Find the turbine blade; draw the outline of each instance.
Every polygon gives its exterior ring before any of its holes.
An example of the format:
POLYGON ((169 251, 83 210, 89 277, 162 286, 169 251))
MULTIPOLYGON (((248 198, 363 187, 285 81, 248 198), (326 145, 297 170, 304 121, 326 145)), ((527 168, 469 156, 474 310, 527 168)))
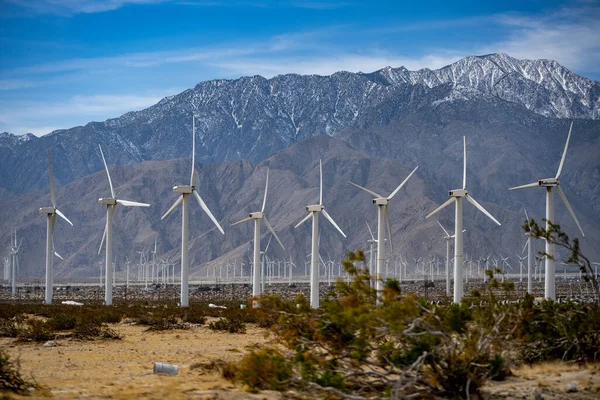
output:
POLYGON ((98 252, 98 255, 100 255, 102 249, 106 236, 106 226, 104 230, 98 252))
POLYGON ((285 250, 285 248, 282 243, 281 241, 275 232, 273 228, 266 217, 265 215, 263 218, 265 222, 265 224, 277 241, 280 245, 283 250, 285 250))
POLYGON ((54 250, 54 255, 60 259, 64 261, 64 259, 60 254, 55 251, 54 250))
POLYGON ((50 151, 48 151, 48 168, 49 178, 50 192, 51 202, 54 208, 56 208, 56 203, 55 190, 53 176, 51 161, 50 156, 50 151))
POLYGON ((418 165, 405 179, 388 197, 388 200, 391 200, 406 183, 409 179, 416 171, 418 169, 418 165))
POLYGON ((320 159, 319 163, 320 169, 320 192, 319 205, 323 205, 323 186, 322 167, 322 162, 320 159))
POLYGON ((267 169, 266 179, 266 183, 264 195, 262 207, 260 211, 264 213, 266 202, 268 189, 269 173, 269 169, 267 169))
POLYGON ((149 207, 150 205, 151 204, 137 202, 126 200, 117 199, 116 202, 124 206, 143 207, 149 207))
POLYGON ((325 209, 323 209, 322 212, 323 214, 330 223, 342 234, 342 236, 346 237, 346 235, 344 233, 335 222, 331 216, 329 215, 325 209))
POLYGON ((245 222, 252 220, 252 218, 250 217, 246 217, 248 218, 245 218, 230 225, 231 227, 232 225, 232 227, 245 222))
POLYGON ((564 163, 566 157, 566 153, 568 148, 570 138, 573 125, 573 121, 572 120, 570 127, 567 139, 563 153, 559 167, 557 172, 556 179, 560 177, 564 163))
POLYGON ((200 206, 210 218, 224 236, 224 232, 222 228, 207 206, 202 199, 196 190, 194 188, 193 193, 198 202, 200 206))
POLYGON ((529 226, 529 221, 530 221, 526 210, 525 208, 524 210, 528 224, 529 226))
POLYGON ((60 216, 62 218, 72 226, 73 226, 73 224, 59 209, 55 209, 56 214, 60 216))
POLYGON ((391 229, 391 222, 388 205, 386 204, 385 206, 386 222, 387 227, 390 246, 390 251, 392 255, 393 253, 393 243, 391 229))
POLYGON ((456 197, 452 197, 449 199, 436 209, 426 216, 426 218, 428 218, 441 210, 455 201, 456 201, 456 197))
POLYGON ((192 156, 191 175, 190 186, 194 186, 195 163, 195 117, 193 114, 192 118, 193 126, 193 131, 192 152, 192 156))
POLYGON ((105 158, 100 144, 98 145, 101 153, 101 155, 105 168, 109 182, 111 193, 112 198, 116 198, 112 182, 110 175, 105 158))
POLYGON ((170 208, 161 218, 161 220, 162 220, 167 217, 170 213, 174 211, 177 207, 183 200, 183 196, 182 194, 170 208))
POLYGON ((514 190, 526 188, 535 187, 539 186, 539 182, 535 182, 531 183, 515 187, 509 188, 509 190, 514 190))
POLYGON ((473 197, 468 194, 465 197, 466 199, 483 213, 487 216, 498 225, 500 226, 501 225, 488 211, 484 209, 484 207, 479 204, 473 197))
POLYGON ((467 164, 466 145, 466 138, 467 137, 463 136, 463 147, 464 151, 463 174, 463 189, 466 189, 466 178, 467 164))
POLYGON ((522 252, 523 254, 529 242, 530 238, 529 237, 527 241, 526 241, 524 246, 522 250, 522 252))
POLYGON ((436 221, 438 224, 443 230, 447 236, 450 236, 449 232, 442 226, 444 225, 440 225, 442 224, 436 219, 436 221))
POLYGON ((307 216, 303 219, 296 225, 295 226, 294 228, 297 228, 305 222, 312 216, 312 212, 309 212, 307 216))
POLYGON ((372 231, 367 221, 365 221, 368 228, 370 234, 373 241, 375 241, 375 239, 372 231))
POLYGON ((577 225, 584 238, 586 236, 585 235, 577 218, 565 195, 560 186, 556 186, 559 195, 567 208, 573 219, 577 225))
POLYGON ((268 241, 264 251, 265 255, 266 258, 266 253, 269 247, 273 236, 271 236, 268 241))
POLYGON ((377 198, 382 197, 382 196, 373 191, 363 187, 359 185, 349 181, 347 182, 354 186, 376 197, 377 198))

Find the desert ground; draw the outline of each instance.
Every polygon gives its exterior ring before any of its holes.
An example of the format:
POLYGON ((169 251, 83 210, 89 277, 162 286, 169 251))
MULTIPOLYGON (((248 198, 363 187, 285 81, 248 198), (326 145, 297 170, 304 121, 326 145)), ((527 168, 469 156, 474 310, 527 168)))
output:
MULTIPOLYGON (((234 385, 220 376, 220 372, 207 366, 218 360, 236 362, 250 349, 276 344, 274 337, 269 335, 268 331, 248 324, 246 334, 233 334, 211 331, 205 325, 195 326, 190 329, 153 332, 146 332, 144 327, 125 322, 110 326, 123 336, 122 340, 81 341, 65 337, 55 340, 56 346, 47 347, 42 343, 21 343, 6 338, 0 339, 0 346, 8 351, 13 359, 18 359, 24 376, 34 379, 42 389, 31 392, 29 396, 6 395, 10 398, 105 399, 266 399, 271 400, 297 397, 297 393, 283 393, 271 392, 249 393, 243 387, 234 385), (154 361, 178 365, 179 373, 173 376, 153 374, 154 361)), ((489 382, 483 391, 485 399, 600 399, 600 365, 582 365, 563 363, 514 368, 514 376, 502 382, 489 382), (567 384, 575 385, 577 392, 567 393, 567 384)))

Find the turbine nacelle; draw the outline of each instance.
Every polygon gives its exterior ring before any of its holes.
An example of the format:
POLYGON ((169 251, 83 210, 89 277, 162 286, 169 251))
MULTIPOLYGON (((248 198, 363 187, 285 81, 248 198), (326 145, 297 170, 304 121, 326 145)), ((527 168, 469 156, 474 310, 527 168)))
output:
POLYGON ((45 214, 56 214, 56 210, 58 210, 54 207, 43 207, 39 209, 40 213, 45 214))
POLYGON ((389 199, 385 197, 381 197, 373 199, 372 198, 372 203, 376 205, 386 205, 389 203, 389 199))
POLYGON ((559 185, 559 179, 557 178, 549 178, 547 179, 539 180, 538 182, 539 186, 550 187, 555 187, 559 185))
POLYGON ((309 205, 305 207, 308 212, 321 212, 324 208, 324 206, 322 205, 309 205))
POLYGON ((109 205, 116 205, 117 203, 117 199, 115 198, 101 198, 97 200, 99 201, 98 202, 102 204, 109 205))
POLYGON ((190 194, 193 192, 194 188, 194 186, 182 185, 177 185, 173 187, 173 191, 176 193, 181 194, 190 194))
POLYGON ((262 212, 254 212, 249 214, 249 218, 254 219, 261 219, 266 215, 262 212))
POLYGON ((457 189, 453 190, 450 190, 448 193, 450 197, 466 197, 466 196, 468 193, 466 189, 457 189))

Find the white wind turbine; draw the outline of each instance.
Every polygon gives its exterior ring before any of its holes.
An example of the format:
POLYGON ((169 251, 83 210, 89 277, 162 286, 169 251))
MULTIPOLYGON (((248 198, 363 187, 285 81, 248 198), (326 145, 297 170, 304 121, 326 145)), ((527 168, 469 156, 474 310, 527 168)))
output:
MULTIPOLYGON (((546 191, 546 230, 550 229, 550 222, 555 223, 555 208, 554 197, 552 189, 555 187, 559 195, 578 227, 583 236, 585 236, 580 224, 564 193, 559 185, 559 181, 566 155, 572 130, 573 122, 571 124, 565 146, 556 176, 552 178, 541 179, 536 182, 515 187, 509 188, 511 190, 535 187, 544 187, 546 191)), ((553 300, 556 300, 555 289, 555 244, 546 241, 545 249, 545 253, 549 255, 545 259, 545 298, 553 300)))
POLYGON ((326 219, 345 237, 346 236, 325 209, 323 205, 323 188, 322 163, 320 159, 319 163, 320 173, 320 189, 319 204, 305 206, 309 214, 294 227, 297 228, 312 217, 312 241, 311 254, 310 289, 311 287, 310 303, 312 308, 319 308, 319 241, 318 218, 319 213, 322 212, 326 219))
POLYGON ((105 274, 105 305, 112 305, 113 268, 112 229, 112 225, 115 209, 118 204, 129 207, 149 207, 150 204, 131 201, 127 200, 117 199, 104 155, 101 146, 99 145, 101 156, 104 164, 108 179, 111 193, 111 197, 107 198, 100 198, 98 202, 107 206, 107 215, 105 228, 99 250, 98 255, 101 251, 103 245, 106 240, 105 274))
POLYGON ((53 292, 53 279, 54 275, 53 268, 54 254, 61 259, 63 258, 54 251, 53 232, 57 215, 73 226, 72 222, 57 208, 51 161, 50 158, 50 151, 48 151, 48 167, 50 190, 50 196, 52 204, 52 207, 43 207, 39 209, 40 213, 47 215, 47 230, 46 253, 45 290, 45 304, 52 304, 53 292))
POLYGON ((261 227, 261 221, 264 221, 266 226, 276 239, 284 251, 286 250, 266 217, 265 210, 268 188, 269 169, 267 169, 265 190, 261 210, 262 211, 250 213, 248 217, 241 220, 231 225, 234 226, 249 221, 254 220, 254 263, 255 267, 252 279, 252 296, 257 298, 261 293, 261 270, 255 266, 261 265, 260 235, 261 227))
POLYGON ((436 218, 436 221, 440 227, 441 227, 445 234, 444 240, 446 241, 446 294, 449 298, 450 294, 450 286, 451 282, 450 273, 450 242, 454 239, 455 235, 450 235, 449 233, 436 218))
POLYGON ((14 229, 14 236, 12 230, 11 233, 10 256, 11 256, 11 293, 12 297, 16 297, 17 287, 17 276, 20 268, 19 267, 18 254, 20 250, 23 238, 17 243, 17 231, 18 230, 14 229))
POLYGON ((460 303, 463 296, 463 236, 462 199, 464 198, 497 224, 502 225, 473 198, 469 195, 466 186, 466 167, 467 163, 466 152, 466 138, 463 136, 463 149, 464 153, 463 168, 463 185, 462 189, 450 190, 449 193, 450 199, 429 214, 426 218, 430 217, 455 201, 455 244, 454 273, 454 303, 460 303))
MULTIPOLYGON (((526 233, 527 239, 525 245, 527 248, 527 291, 530 295, 533 293, 532 284, 532 273, 533 253, 531 237, 531 233, 526 233)), ((524 210, 526 217, 528 226, 529 224, 529 220, 528 215, 525 209, 524 210)), ((522 252, 524 251, 525 247, 524 247, 522 252)))
POLYGON ((373 267, 373 260, 374 246, 377 242, 369 225, 367 221, 365 221, 369 232, 371 237, 372 238, 367 241, 369 244, 369 275, 371 276, 371 280, 370 284, 372 287, 373 267))
POLYGON ((188 202, 190 194, 193 194, 202 209, 210 218, 223 235, 224 231, 194 187, 195 179, 195 114, 192 118, 192 132, 193 136, 192 147, 192 160, 191 177, 189 186, 183 185, 177 185, 172 188, 174 192, 180 194, 180 196, 167 212, 161 218, 161 220, 165 218, 177 208, 183 202, 182 213, 182 234, 181 257, 181 280, 180 307, 186 307, 190 304, 188 300, 189 294, 189 264, 188 260, 189 246, 189 231, 188 227, 189 213, 189 209, 188 202))
POLYGON ((383 286, 386 278, 384 269, 385 267, 385 224, 387 227, 391 253, 393 253, 393 249, 390 218, 388 205, 390 201, 399 191, 416 171, 418 169, 418 165, 393 192, 389 196, 385 197, 373 191, 351 182, 347 182, 354 186, 374 196, 372 203, 378 206, 377 253, 377 263, 375 276, 374 276, 376 289, 379 293, 383 290, 383 286))

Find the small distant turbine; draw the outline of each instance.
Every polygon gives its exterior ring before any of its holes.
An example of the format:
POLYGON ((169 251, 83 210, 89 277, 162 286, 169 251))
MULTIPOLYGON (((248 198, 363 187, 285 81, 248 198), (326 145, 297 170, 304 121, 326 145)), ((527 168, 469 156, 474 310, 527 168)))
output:
POLYGON ((418 165, 390 195, 386 197, 352 182, 347 182, 352 185, 374 196, 372 203, 378 206, 377 255, 377 264, 375 276, 375 280, 376 290, 380 293, 382 292, 386 277, 384 269, 385 267, 385 227, 387 224, 387 228, 391 253, 393 253, 393 249, 390 217, 388 205, 391 200, 407 182, 416 171, 418 169, 418 165))
POLYGON ((252 281, 252 297, 258 297, 262 292, 260 283, 261 281, 261 269, 255 267, 261 264, 260 236, 261 226, 261 221, 264 220, 265 224, 280 245, 283 250, 285 250, 285 248, 273 229, 266 216, 265 209, 268 189, 269 171, 267 168, 265 189, 261 211, 250 213, 248 217, 241 220, 231 225, 234 226, 249 221, 254 220, 254 265, 255 265, 252 281))
MULTIPOLYGON (((552 178, 541 179, 536 182, 515 187, 509 188, 511 190, 535 187, 544 187, 546 191, 546 230, 550 229, 550 222, 555 223, 555 208, 554 197, 552 189, 555 188, 583 236, 585 235, 577 218, 563 191, 560 186, 560 177, 566 156, 573 125, 573 121, 571 124, 565 146, 556 176, 552 178)), ((555 286, 555 245, 546 240, 545 252, 549 256, 545 258, 545 298, 556 301, 555 286)))
POLYGON ((108 179, 111 193, 111 197, 107 198, 100 198, 98 202, 107 206, 107 213, 106 224, 98 254, 100 254, 105 240, 106 240, 105 274, 105 305, 112 305, 113 268, 112 231, 112 223, 115 210, 117 204, 129 207, 149 207, 150 204, 131 201, 127 200, 117 199, 115 193, 110 175, 104 155, 101 147, 99 144, 100 153, 104 164, 108 179))
POLYGON ((326 219, 340 232, 343 237, 347 237, 335 222, 325 209, 323 205, 323 188, 322 165, 321 160, 319 161, 320 175, 320 189, 319 204, 305 206, 309 214, 294 227, 297 228, 312 217, 312 235, 310 283, 311 290, 310 299, 310 306, 315 309, 319 307, 319 242, 318 215, 322 212, 326 219))
POLYGON ((428 215, 427 218, 437 213, 444 208, 455 201, 455 247, 454 270, 454 303, 460 303, 463 296, 463 234, 462 201, 463 197, 498 225, 502 225, 473 198, 466 189, 466 169, 467 164, 466 151, 466 138, 463 136, 463 148, 464 152, 463 169, 463 185, 462 189, 450 190, 449 193, 450 199, 444 203, 428 215))
POLYGON ((43 207, 39 209, 40 213, 47 215, 47 229, 46 252, 45 291, 45 304, 52 304, 53 292, 53 280, 54 274, 53 267, 55 254, 58 258, 63 259, 54 249, 53 232, 57 215, 73 226, 72 222, 57 208, 51 161, 50 156, 50 151, 48 151, 48 168, 50 187, 50 196, 52 204, 52 207, 43 207))

